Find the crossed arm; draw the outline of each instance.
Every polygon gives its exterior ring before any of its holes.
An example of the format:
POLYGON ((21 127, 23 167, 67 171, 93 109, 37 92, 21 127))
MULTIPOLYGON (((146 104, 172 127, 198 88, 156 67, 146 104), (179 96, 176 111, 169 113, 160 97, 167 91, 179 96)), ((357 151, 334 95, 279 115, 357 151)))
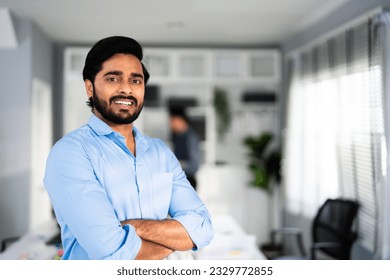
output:
POLYGON ((181 251, 193 249, 195 245, 186 230, 178 221, 171 219, 168 220, 128 220, 121 222, 122 226, 128 224, 132 225, 136 230, 136 232, 142 240, 142 244, 137 256, 136 259, 156 259, 154 260, 163 259, 175 251, 181 251))

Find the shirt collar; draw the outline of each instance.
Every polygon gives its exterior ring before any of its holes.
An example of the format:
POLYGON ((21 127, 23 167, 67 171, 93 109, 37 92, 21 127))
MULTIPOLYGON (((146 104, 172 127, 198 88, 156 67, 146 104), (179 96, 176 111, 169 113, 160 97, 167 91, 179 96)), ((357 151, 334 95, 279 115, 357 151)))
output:
POLYGON ((114 132, 111 127, 110 127, 103 121, 97 117, 93 114, 90 118, 88 124, 96 134, 101 135, 106 135, 110 134, 114 132))
MULTIPOLYGON (((94 132, 98 134, 99 135, 107 135, 115 132, 112 128, 99 118, 95 115, 93 114, 90 118, 88 125, 94 130, 94 132)), ((145 140, 144 137, 140 131, 133 125, 133 132, 137 140, 141 140, 143 141, 145 140)))
MULTIPOLYGON (((95 133, 102 136, 104 135, 108 135, 112 133, 116 133, 114 130, 103 121, 97 117, 93 114, 90 118, 88 124, 95 133)), ((137 148, 137 154, 142 153, 148 149, 149 143, 149 138, 144 136, 133 124, 133 132, 135 136, 135 140, 137 144, 136 146, 137 148)))

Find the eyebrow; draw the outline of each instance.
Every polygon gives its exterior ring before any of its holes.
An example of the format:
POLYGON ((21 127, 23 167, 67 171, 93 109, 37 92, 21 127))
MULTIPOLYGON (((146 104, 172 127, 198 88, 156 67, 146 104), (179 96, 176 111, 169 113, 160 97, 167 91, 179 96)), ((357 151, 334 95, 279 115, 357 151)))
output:
POLYGON ((136 73, 131 73, 131 76, 135 78, 142 78, 143 79, 144 78, 142 74, 136 73))
MULTIPOLYGON (((105 72, 104 76, 114 75, 118 76, 122 76, 123 74, 123 72, 121 71, 110 71, 106 73, 105 72)), ((131 76, 137 78, 142 78, 142 79, 144 78, 142 74, 136 73, 131 73, 131 76)))

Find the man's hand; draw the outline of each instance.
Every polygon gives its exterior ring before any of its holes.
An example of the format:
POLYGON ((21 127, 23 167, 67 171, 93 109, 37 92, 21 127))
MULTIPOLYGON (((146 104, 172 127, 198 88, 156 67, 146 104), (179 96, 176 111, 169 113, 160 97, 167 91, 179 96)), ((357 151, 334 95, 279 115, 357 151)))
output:
POLYGON ((136 257, 136 260, 161 260, 165 258, 170 255, 173 251, 173 250, 158 244, 149 241, 143 240, 142 239, 142 244, 140 249, 136 257))
POLYGON ((172 219, 171 220, 128 220, 121 222, 122 226, 126 224, 130 224, 136 229, 136 233, 140 236, 141 239, 157 244, 170 249, 173 251, 184 251, 193 249, 195 246, 187 232, 185 228, 177 221, 172 219))

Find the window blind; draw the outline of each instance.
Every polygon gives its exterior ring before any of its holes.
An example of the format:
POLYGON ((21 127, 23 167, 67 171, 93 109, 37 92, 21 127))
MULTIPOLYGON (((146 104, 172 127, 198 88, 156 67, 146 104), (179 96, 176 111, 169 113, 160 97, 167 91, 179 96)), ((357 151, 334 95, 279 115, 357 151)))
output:
POLYGON ((382 80, 383 56, 377 25, 369 18, 336 34, 329 38, 291 56, 288 61, 291 79, 288 95, 288 107, 285 152, 285 189, 286 211, 300 217, 312 219, 319 207, 329 197, 343 197, 358 200, 361 206, 359 212, 357 225, 359 234, 358 242, 365 248, 374 254, 378 253, 380 229, 381 224, 378 219, 381 215, 381 198, 385 177, 386 163, 383 157, 386 153, 384 125, 384 93, 382 80))

